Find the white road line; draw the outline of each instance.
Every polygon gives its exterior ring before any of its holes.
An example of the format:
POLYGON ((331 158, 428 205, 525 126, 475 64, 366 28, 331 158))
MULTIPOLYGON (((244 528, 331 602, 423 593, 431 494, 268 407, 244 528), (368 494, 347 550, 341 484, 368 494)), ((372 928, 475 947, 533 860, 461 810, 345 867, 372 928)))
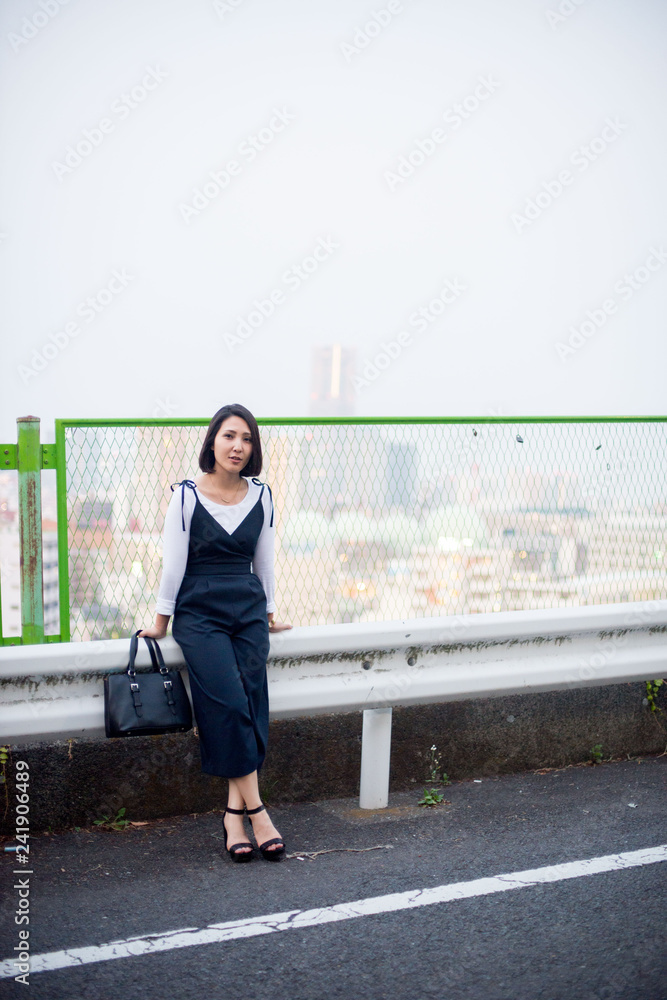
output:
MULTIPOLYGON (((532 886, 536 884, 554 882, 667 861, 667 844, 651 848, 572 862, 424 889, 418 889, 308 910, 296 910, 209 925, 202 928, 188 928, 113 941, 103 945, 74 948, 31 956, 30 973, 36 973, 128 957, 135 957, 174 949, 228 941, 367 916, 393 912, 532 886)), ((0 978, 10 978, 18 974, 13 956, 0 963, 0 978)))

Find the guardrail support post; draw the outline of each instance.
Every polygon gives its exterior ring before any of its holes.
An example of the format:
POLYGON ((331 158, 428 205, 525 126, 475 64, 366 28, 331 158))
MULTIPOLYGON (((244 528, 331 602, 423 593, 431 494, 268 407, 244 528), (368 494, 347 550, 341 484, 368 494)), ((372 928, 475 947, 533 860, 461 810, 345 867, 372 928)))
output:
POLYGON ((22 644, 44 643, 43 576, 42 553, 41 482, 42 458, 40 440, 40 418, 32 416, 17 418, 18 495, 20 546, 20 576, 22 644))
POLYGON ((363 809, 387 808, 388 802, 391 742, 392 708, 384 708, 364 710, 363 716, 361 768, 359 807, 363 809))

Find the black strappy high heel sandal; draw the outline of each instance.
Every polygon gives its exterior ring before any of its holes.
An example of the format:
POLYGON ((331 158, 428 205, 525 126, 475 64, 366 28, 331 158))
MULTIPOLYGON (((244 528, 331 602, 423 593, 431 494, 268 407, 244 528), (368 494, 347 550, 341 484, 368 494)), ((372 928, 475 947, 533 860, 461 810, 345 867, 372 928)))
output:
MULTIPOLYGON (((268 840, 258 846, 263 858, 270 861, 279 861, 285 854, 285 844, 282 837, 277 837, 268 840), (269 850, 269 847, 274 844, 279 844, 282 846, 269 850)), ((249 817, 263 810, 266 810, 266 806, 263 804, 258 807, 250 810, 245 809, 249 817)))
POLYGON ((234 862, 247 862, 252 860, 253 856, 253 846, 249 841, 236 843, 230 847, 227 846, 228 836, 227 830, 224 826, 224 817, 226 813, 240 815, 244 815, 246 811, 245 808, 240 810, 227 807, 223 813, 222 822, 225 833, 225 846, 228 853, 234 862), (251 849, 248 851, 240 851, 237 849, 247 847, 251 849))

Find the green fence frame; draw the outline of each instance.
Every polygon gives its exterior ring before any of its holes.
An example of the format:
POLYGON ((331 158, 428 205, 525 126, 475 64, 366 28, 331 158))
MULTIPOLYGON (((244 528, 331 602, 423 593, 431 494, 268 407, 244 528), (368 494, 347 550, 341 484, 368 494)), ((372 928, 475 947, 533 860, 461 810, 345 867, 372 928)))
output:
MULTIPOLYGON (((135 427, 146 426, 169 427, 207 427, 210 418, 121 418, 55 419, 55 444, 40 444, 39 434, 40 420, 36 416, 17 418, 17 444, 0 444, 0 469, 18 470, 21 562, 21 609, 22 633, 20 637, 3 637, 0 604, 0 645, 12 645, 70 641, 70 603, 67 498, 66 438, 68 428, 85 427, 135 427), (59 601, 60 632, 56 635, 45 635, 43 620, 43 588, 41 526, 41 495, 40 478, 42 470, 56 470, 59 601)), ((499 416, 439 417, 304 417, 256 418, 260 426, 372 425, 445 424, 470 425, 494 424, 498 425, 616 423, 666 423, 667 416, 634 416, 499 416)))
POLYGON ((0 591, 0 646, 57 642, 61 640, 61 635, 44 635, 41 497, 41 470, 55 468, 57 463, 54 445, 40 443, 40 418, 35 416, 17 417, 17 444, 0 444, 0 468, 4 470, 16 470, 18 474, 18 493, 21 579, 20 584, 21 620, 21 636, 4 637, 2 626, 1 595, 0 591))

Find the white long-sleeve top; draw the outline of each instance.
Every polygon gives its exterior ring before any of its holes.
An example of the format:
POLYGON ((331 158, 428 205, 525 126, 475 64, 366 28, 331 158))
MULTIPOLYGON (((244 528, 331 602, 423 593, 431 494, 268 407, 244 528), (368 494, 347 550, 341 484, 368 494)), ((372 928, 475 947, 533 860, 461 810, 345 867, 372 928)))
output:
MULTIPOLYGON (((174 489, 165 518, 163 542, 162 572, 155 613, 171 616, 174 612, 176 599, 187 565, 190 534, 190 524, 196 501, 193 488, 184 487, 183 520, 181 513, 181 486, 174 489)), ((275 611, 274 586, 275 515, 271 526, 272 503, 268 489, 265 485, 261 500, 264 511, 264 521, 252 560, 252 571, 259 577, 267 597, 267 612, 275 611)), ((249 483, 246 495, 238 504, 229 506, 216 503, 197 490, 199 500, 206 509, 227 532, 232 533, 249 513, 257 501, 262 487, 253 482, 251 478, 242 477, 249 483)))

